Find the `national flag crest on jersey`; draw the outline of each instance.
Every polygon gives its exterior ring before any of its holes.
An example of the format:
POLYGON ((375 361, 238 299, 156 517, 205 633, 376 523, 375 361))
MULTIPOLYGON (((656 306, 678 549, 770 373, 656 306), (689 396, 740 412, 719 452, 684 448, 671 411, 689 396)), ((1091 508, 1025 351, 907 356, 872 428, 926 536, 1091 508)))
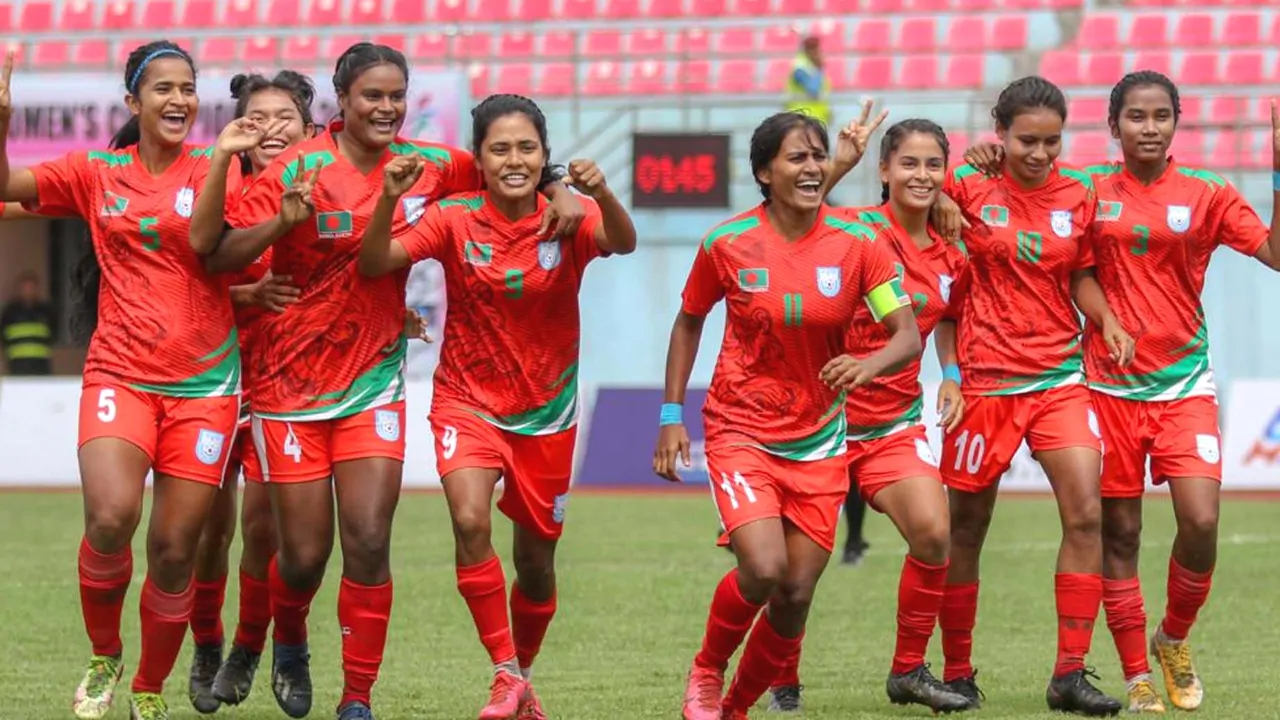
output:
POLYGON ((1009 212, 1007 207, 995 205, 983 205, 980 211, 980 218, 983 223, 991 227, 1007 228, 1009 217, 1009 212))
POLYGON ((483 244, 472 241, 466 241, 464 244, 464 255, 467 263, 477 266, 488 266, 492 263, 493 250, 491 244, 483 244))
POLYGON ((949 304, 951 295, 951 289, 953 282, 953 277, 947 274, 943 274, 939 276, 938 283, 940 296, 944 304, 949 304))
POLYGON ((377 433, 380 438, 388 442, 395 442, 399 440, 401 432, 399 413, 389 410, 375 410, 375 428, 377 433))
POLYGON ((1179 233, 1185 232, 1189 229, 1191 218, 1191 210, 1190 206, 1173 205, 1167 206, 1167 224, 1170 230, 1179 233))
POLYGON ((540 267, 547 271, 553 270, 561 264, 561 245, 559 239, 540 242, 538 243, 537 252, 538 260, 540 267))
POLYGON ((195 447, 195 453, 199 461, 206 465, 215 465, 221 457, 225 439, 225 434, 206 429, 201 429, 198 434, 195 447))
POLYGON ((1123 208, 1123 203, 1116 201, 1099 201, 1098 205, 1097 218, 1100 221, 1118 221, 1121 216, 1123 208))
POLYGON ((840 267, 820 267, 816 268, 818 290, 825 297, 831 298, 836 296, 839 292, 841 287, 840 267))
POLYGON ((129 203, 128 198, 121 196, 109 191, 103 191, 103 204, 100 213, 101 217, 120 217, 124 215, 129 203))
POLYGON ((1051 227, 1056 236, 1062 238, 1066 238, 1070 237, 1073 225, 1071 212, 1066 210, 1053 210, 1050 217, 1051 227))
POLYGON ((178 190, 175 200, 174 211, 180 216, 184 218, 190 218, 193 212, 194 196, 193 188, 185 187, 178 190))
POLYGON ((738 284, 740 289, 745 292, 759 293, 766 292, 769 288, 769 274, 768 269, 762 268, 746 268, 738 270, 738 284))
POLYGON ((407 196, 402 199, 402 206, 406 222, 410 225, 415 225, 425 213, 427 201, 427 197, 422 195, 416 195, 414 196, 407 196))
POLYGON ((351 237, 353 233, 353 217, 350 211, 320 212, 316 217, 316 223, 318 238, 325 240, 333 240, 351 237))

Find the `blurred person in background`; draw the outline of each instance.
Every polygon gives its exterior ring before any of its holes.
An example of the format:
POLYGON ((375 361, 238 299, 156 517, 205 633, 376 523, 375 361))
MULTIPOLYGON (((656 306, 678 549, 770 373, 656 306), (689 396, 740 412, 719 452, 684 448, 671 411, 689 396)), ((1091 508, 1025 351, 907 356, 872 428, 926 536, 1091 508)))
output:
POLYGON ((18 291, 15 298, 6 303, 0 315, 0 343, 3 347, 8 373, 15 376, 42 376, 51 374, 51 345, 54 339, 52 307, 41 296, 37 275, 29 270, 18 277, 18 291))
POLYGON ((788 79, 784 109, 789 112, 795 112, 811 116, 818 120, 824 125, 829 125, 831 120, 831 109, 829 98, 831 91, 831 83, 825 72, 820 38, 811 34, 803 40, 800 51, 794 59, 792 72, 788 79))

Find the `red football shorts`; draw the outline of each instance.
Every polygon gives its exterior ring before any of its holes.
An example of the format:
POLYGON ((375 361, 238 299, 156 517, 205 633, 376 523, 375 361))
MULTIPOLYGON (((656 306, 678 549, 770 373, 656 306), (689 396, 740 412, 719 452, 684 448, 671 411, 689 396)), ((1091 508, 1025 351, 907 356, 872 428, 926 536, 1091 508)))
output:
POLYGON ((269 419, 254 415, 252 429, 263 481, 273 483, 293 483, 313 481, 332 477, 334 465, 341 462, 371 458, 388 458, 403 462, 405 453, 405 440, 403 435, 405 403, 401 401, 342 418, 310 421, 292 421, 269 419))
POLYGON ((929 445, 924 426, 918 424, 884 437, 861 441, 850 441, 847 446, 848 472, 851 483, 855 483, 867 504, 879 511, 874 501, 875 495, 885 488, 899 481, 919 477, 931 478, 941 482, 937 459, 929 445))
POLYGON ((1145 488, 1146 463, 1149 456, 1152 483, 1161 484, 1171 478, 1209 478, 1221 482, 1222 477, 1219 411, 1216 397, 1200 396, 1168 401, 1147 402, 1130 400, 1093 391, 1092 402, 1098 416, 1104 442, 1103 468, 1101 482, 1103 498, 1141 498, 1145 488))
POLYGON ((1086 447, 1102 451, 1097 417, 1091 405, 1089 391, 1082 385, 1071 385, 1043 391, 1001 396, 966 395, 964 416, 957 428, 944 436, 940 470, 944 482, 949 488, 972 493, 980 492, 996 484, 1009 467, 1024 439, 1033 453, 1076 447, 1086 447))
POLYGON ((83 388, 79 411, 79 446, 102 437, 123 439, 143 450, 150 459, 154 473, 220 486, 231 451, 240 404, 239 395, 208 398, 171 397, 132 389, 124 385, 95 384, 83 388))
POLYGON ((848 491, 847 459, 843 455, 815 461, 801 462, 782 458, 753 447, 743 446, 722 446, 707 449, 706 455, 711 491, 725 532, 719 544, 727 544, 729 536, 738 528, 757 520, 781 517, 791 522, 807 536, 830 553, 834 549, 841 510, 848 491))
POLYGON ((503 480, 503 491, 496 507, 513 522, 549 541, 561 537, 570 489, 577 431, 576 427, 548 435, 524 435, 503 430, 464 409, 433 410, 430 420, 434 435, 438 474, 443 479, 456 470, 474 468, 500 470, 503 480))
POLYGON ((249 423, 245 422, 237 427, 235 438, 232 448, 231 465, 238 465, 242 474, 247 481, 262 482, 261 466, 258 460, 256 447, 253 440, 251 427, 249 423))

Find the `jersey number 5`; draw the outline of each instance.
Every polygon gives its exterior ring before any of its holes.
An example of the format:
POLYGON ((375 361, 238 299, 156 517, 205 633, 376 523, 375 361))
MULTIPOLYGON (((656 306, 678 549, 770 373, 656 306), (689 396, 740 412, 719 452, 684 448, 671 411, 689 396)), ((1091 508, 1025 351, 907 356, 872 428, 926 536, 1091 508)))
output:
POLYGON ((142 218, 139 222, 139 232, 148 240, 141 245, 143 249, 151 252, 158 251, 161 246, 160 236, 156 227, 159 219, 152 217, 142 218))

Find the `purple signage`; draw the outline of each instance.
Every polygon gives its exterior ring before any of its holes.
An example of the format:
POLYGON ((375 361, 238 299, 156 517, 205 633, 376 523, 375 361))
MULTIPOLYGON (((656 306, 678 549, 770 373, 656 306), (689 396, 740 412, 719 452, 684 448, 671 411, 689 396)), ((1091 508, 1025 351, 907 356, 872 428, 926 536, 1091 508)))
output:
MULTIPOLYGON (((670 483, 654 474, 652 467, 653 455, 659 431, 658 418, 664 395, 662 388, 616 388, 600 387, 597 391, 593 410, 581 441, 585 441, 585 450, 575 480, 575 487, 597 487, 651 489, 663 489, 671 487, 670 483)), ((684 421, 691 440, 691 468, 678 468, 685 486, 702 487, 707 480, 702 412, 706 391, 690 389, 685 396, 684 421)))

